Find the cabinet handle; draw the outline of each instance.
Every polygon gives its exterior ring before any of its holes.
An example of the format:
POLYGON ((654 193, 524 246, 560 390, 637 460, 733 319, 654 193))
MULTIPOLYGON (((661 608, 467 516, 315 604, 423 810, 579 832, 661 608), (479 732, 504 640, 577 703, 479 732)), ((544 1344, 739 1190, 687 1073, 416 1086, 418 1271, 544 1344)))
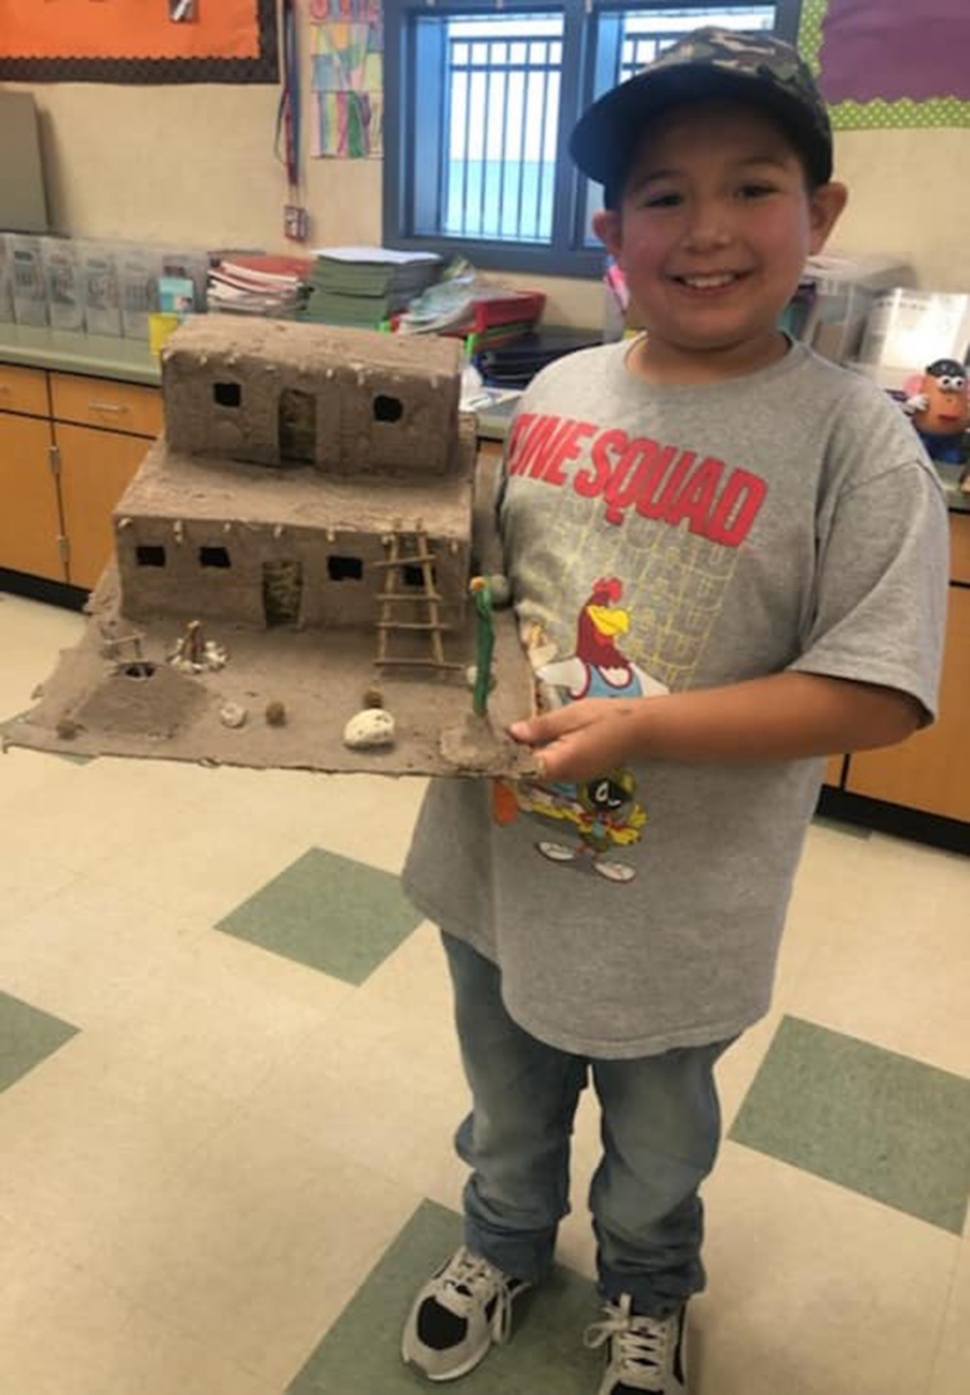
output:
POLYGON ((89 410, 95 412, 109 413, 119 415, 127 413, 130 409, 126 406, 115 404, 92 401, 89 400, 89 410))

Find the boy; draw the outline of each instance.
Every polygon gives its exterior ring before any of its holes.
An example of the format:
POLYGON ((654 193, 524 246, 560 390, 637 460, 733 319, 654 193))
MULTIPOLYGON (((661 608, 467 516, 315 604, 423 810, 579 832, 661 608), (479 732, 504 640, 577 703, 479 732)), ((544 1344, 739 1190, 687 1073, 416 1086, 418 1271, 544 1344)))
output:
POLYGON ((490 793, 483 782, 441 780, 429 788, 404 877, 411 899, 443 928, 473 1109, 457 1135, 458 1152, 474 1169, 465 1191, 465 1245, 418 1293, 403 1338, 403 1357, 434 1381, 467 1373, 510 1331, 513 1301, 547 1271, 568 1199, 569 1136, 579 1093, 591 1075, 601 1106, 604 1153, 590 1191, 604 1317, 585 1334, 608 1358, 598 1395, 684 1395, 685 1305, 703 1286, 700 1185, 715 1162, 720 1124, 712 1067, 732 1040, 767 1011, 784 913, 826 754, 894 743, 934 717, 945 598, 947 535, 942 493, 909 423, 876 387, 789 341, 776 327, 808 255, 822 248, 847 199, 831 178, 831 131, 822 101, 797 53, 775 37, 704 29, 689 36, 589 109, 574 131, 570 148, 581 169, 606 188, 595 228, 623 270, 648 332, 636 341, 573 354, 539 376, 525 396, 508 444, 500 516, 518 618, 537 648, 544 714, 511 730, 540 754, 542 781, 490 793))

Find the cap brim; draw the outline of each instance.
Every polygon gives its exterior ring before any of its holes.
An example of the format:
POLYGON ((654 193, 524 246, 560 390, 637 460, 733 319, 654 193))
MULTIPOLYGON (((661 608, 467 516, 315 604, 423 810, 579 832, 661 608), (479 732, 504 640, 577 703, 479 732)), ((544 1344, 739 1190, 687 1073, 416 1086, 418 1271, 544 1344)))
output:
POLYGON ((648 122, 662 112, 680 103, 725 99, 751 102, 774 115, 788 131, 807 162, 811 173, 821 184, 830 180, 832 169, 830 145, 822 138, 804 104, 757 74, 713 68, 709 62, 694 64, 686 63, 657 71, 645 71, 608 92, 588 109, 574 128, 569 141, 569 152, 582 172, 618 195, 633 155, 648 122))

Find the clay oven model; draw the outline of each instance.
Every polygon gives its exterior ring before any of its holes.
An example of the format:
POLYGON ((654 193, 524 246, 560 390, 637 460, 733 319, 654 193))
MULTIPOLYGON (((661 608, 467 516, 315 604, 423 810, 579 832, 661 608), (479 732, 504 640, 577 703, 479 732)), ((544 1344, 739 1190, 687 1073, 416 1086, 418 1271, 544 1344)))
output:
POLYGON ((411 653, 442 657, 438 629, 461 627, 465 608, 470 562, 475 445, 473 421, 459 415, 460 349, 458 343, 276 322, 249 324, 243 336, 233 318, 197 317, 180 328, 163 351, 165 430, 117 507, 115 521, 122 613, 134 620, 167 615, 229 621, 252 628, 372 626, 388 662, 395 641, 412 640, 411 653))

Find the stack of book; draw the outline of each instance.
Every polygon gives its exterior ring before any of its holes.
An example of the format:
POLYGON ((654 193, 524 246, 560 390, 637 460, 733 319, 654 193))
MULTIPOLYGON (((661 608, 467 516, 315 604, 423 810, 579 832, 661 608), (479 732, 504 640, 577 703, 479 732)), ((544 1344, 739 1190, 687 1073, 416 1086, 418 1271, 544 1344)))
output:
POLYGON ((361 328, 379 328, 436 280, 440 273, 441 259, 436 254, 420 252, 402 252, 380 247, 333 247, 316 251, 312 277, 312 288, 305 318, 326 323, 361 328))
POLYGON ((209 271, 207 298, 210 311, 280 318, 296 318, 304 309, 307 301, 312 264, 310 259, 283 255, 243 254, 220 259, 209 271))

